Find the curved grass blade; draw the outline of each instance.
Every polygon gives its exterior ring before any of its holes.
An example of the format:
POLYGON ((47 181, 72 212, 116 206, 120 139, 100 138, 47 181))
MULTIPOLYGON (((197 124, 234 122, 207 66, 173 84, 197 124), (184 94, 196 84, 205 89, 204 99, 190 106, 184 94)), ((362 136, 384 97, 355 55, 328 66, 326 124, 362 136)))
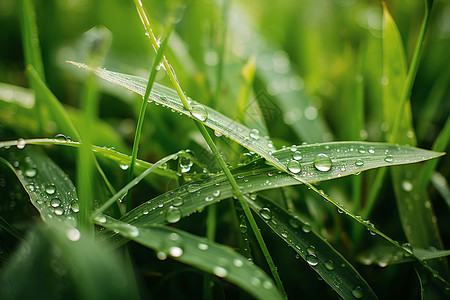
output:
POLYGON ((32 203, 40 213, 41 217, 44 221, 55 220, 68 222, 72 227, 77 225, 78 200, 75 188, 68 176, 49 158, 36 149, 28 148, 23 150, 15 149, 9 149, 1 154, 0 161, 6 164, 16 175, 29 196, 32 203))
MULTIPOLYGON (((81 143, 72 141, 63 136, 58 136, 52 139, 45 138, 37 139, 22 139, 10 141, 0 141, 0 148, 5 148, 29 145, 54 145, 74 147, 80 147, 81 143)), ((92 149, 98 157, 103 157, 109 160, 111 160, 117 163, 117 165, 122 167, 129 165, 131 158, 127 155, 119 152, 111 148, 95 146, 93 144, 92 149)), ((173 170, 164 167, 160 167, 156 169, 155 168, 154 173, 161 176, 174 179, 178 178, 177 172, 173 170)), ((135 166, 138 171, 144 171, 149 168, 154 164, 138 159, 135 166)))
POLYGON ((125 237, 157 251, 157 255, 159 259, 165 259, 169 256, 184 263, 215 275, 231 282, 243 289, 258 299, 283 299, 272 280, 258 267, 230 248, 211 241, 177 229, 169 227, 156 225, 144 227, 134 226, 100 214, 96 219, 97 224, 121 234, 125 237))
POLYGON ((299 254, 343 299, 361 298, 368 299, 378 299, 370 287, 349 262, 344 259, 331 245, 310 229, 310 225, 291 215, 287 212, 277 205, 261 197, 258 197, 248 201, 250 206, 273 231, 299 254))
MULTIPOLYGON (((292 147, 274 152, 273 156, 280 162, 285 164, 299 176, 303 182, 314 182, 338 178, 378 167, 416 162, 436 157, 443 154, 406 146, 397 146, 380 143, 352 142, 336 142, 292 147), (328 162, 323 155, 330 159, 328 162)), ((166 218, 177 221, 181 218, 201 209, 214 202, 233 196, 232 189, 226 178, 222 173, 204 181, 184 185, 157 197, 141 205, 123 216, 122 220, 136 224, 162 224, 169 222, 166 218), (178 218, 172 218, 171 215, 178 215, 178 218)), ((231 171, 236 180, 242 193, 250 193, 277 187, 301 184, 302 182, 293 177, 292 174, 285 173, 261 159, 257 159, 247 165, 231 171)))

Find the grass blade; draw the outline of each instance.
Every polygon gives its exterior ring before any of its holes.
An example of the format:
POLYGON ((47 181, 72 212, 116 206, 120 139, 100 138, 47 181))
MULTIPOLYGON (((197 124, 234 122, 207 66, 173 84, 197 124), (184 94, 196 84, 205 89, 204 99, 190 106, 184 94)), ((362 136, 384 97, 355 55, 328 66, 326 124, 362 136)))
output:
POLYGON ((161 259, 165 259, 169 256, 184 263, 191 265, 204 271, 225 279, 235 284, 245 290, 258 299, 283 299, 272 280, 261 270, 254 264, 235 252, 230 248, 174 228, 162 226, 151 226, 141 227, 118 221, 106 216, 101 216, 97 218, 97 224, 114 231, 122 235, 127 238, 137 242, 158 252, 157 256, 161 259))

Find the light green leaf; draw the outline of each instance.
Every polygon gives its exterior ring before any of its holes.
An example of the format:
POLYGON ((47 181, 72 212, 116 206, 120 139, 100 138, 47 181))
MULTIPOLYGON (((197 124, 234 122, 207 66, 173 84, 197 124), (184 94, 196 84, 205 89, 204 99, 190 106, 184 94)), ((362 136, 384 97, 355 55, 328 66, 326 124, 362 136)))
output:
POLYGON ((255 297, 259 299, 283 299, 273 282, 259 267, 228 247, 213 242, 208 240, 174 228, 163 226, 151 226, 141 227, 121 222, 107 216, 101 215, 96 218, 97 224, 114 231, 122 235, 127 238, 137 242, 158 252, 157 255, 159 259, 165 259, 170 257, 222 278, 235 284, 255 297))

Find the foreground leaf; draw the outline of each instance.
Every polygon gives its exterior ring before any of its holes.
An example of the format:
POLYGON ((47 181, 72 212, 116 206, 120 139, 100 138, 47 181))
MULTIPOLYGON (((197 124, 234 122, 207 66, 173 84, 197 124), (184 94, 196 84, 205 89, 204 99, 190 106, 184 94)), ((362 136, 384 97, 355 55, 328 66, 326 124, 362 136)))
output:
POLYGON ((259 299, 283 299, 272 280, 257 266, 230 248, 174 228, 162 226, 149 226, 143 227, 127 224, 102 215, 96 218, 97 224, 121 234, 125 237, 157 251, 157 255, 159 259, 165 259, 169 256, 182 262, 225 279, 235 284, 255 297, 259 299))

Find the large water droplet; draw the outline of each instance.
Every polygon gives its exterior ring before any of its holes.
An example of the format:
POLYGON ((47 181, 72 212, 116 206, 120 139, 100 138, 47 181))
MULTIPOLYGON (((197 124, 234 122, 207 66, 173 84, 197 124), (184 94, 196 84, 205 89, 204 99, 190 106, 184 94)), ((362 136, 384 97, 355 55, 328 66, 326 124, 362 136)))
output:
POLYGON ((52 184, 48 185, 47 185, 45 189, 46 193, 49 195, 53 195, 56 191, 56 189, 54 185, 52 184))
POLYGON ((311 225, 308 223, 304 223, 302 227, 302 231, 305 233, 309 233, 311 230, 311 225))
POLYGON ((17 144, 16 147, 21 150, 22 148, 23 150, 26 145, 26 141, 24 139, 20 138, 17 140, 17 144))
POLYGON ((193 193, 199 191, 201 189, 201 185, 199 184, 191 184, 187 187, 187 191, 190 193, 193 193))
POLYGON ((53 198, 52 200, 51 198, 50 205, 55 208, 60 206, 61 202, 62 201, 58 198, 53 198))
POLYGON ((291 217, 289 220, 290 227, 291 225, 294 228, 299 228, 301 224, 301 222, 295 217, 291 217))
POLYGON ((306 256, 306 260, 310 266, 314 266, 313 267, 318 265, 318 259, 316 255, 314 254, 309 254, 306 256))
POLYGON ((170 223, 174 223, 178 222, 181 218, 181 211, 177 208, 172 206, 167 210, 166 215, 166 221, 170 223))
POLYGON ((123 170, 125 171, 126 170, 130 167, 128 166, 130 165, 122 163, 118 165, 120 166, 119 167, 123 170))
POLYGON ((352 289, 352 294, 356 299, 360 299, 363 298, 363 291, 361 287, 360 286, 356 286, 356 287, 352 289))
POLYGON ((288 163, 287 167, 289 171, 295 174, 297 174, 301 172, 301 167, 300 163, 296 160, 292 160, 288 163))
POLYGON ((177 197, 173 200, 172 204, 177 207, 183 205, 184 203, 184 201, 182 197, 177 197))
POLYGON ((227 276, 228 275, 228 271, 223 267, 219 266, 217 266, 213 268, 213 273, 217 276, 223 278, 227 276))
POLYGON ((197 119, 203 122, 207 120, 208 116, 208 114, 205 108, 201 105, 195 105, 192 107, 191 114, 192 116, 197 119))
POLYGON ((64 213, 64 209, 61 207, 57 207, 54 209, 54 213, 59 216, 63 215, 64 213))
POLYGON ((29 168, 25 170, 25 175, 30 178, 32 178, 36 176, 37 174, 37 169, 35 168, 29 168))
POLYGON ((294 160, 300 160, 302 159, 302 155, 300 151, 295 151, 293 157, 294 160))
POLYGON ((221 193, 220 190, 217 190, 213 192, 213 196, 215 197, 219 197, 221 193))
POLYGON ((193 164, 193 163, 190 158, 191 157, 185 156, 181 156, 180 159, 180 163, 181 171, 182 173, 186 173, 189 172, 193 164))
POLYGON ((56 141, 61 142, 66 142, 70 139, 63 134, 58 134, 56 135, 55 135, 53 139, 56 141))
POLYGON ((79 230, 75 228, 70 228, 66 233, 66 237, 71 241, 77 241, 81 238, 81 234, 79 230))
POLYGON ((261 215, 265 220, 270 220, 272 217, 272 213, 269 208, 263 208, 259 211, 261 215))
POLYGON ((364 162, 360 159, 357 159, 355 163, 356 166, 364 166, 364 162))
POLYGON ((331 159, 325 154, 321 153, 317 155, 314 160, 314 165, 316 169, 320 171, 325 172, 330 170, 332 166, 332 164, 331 159))

